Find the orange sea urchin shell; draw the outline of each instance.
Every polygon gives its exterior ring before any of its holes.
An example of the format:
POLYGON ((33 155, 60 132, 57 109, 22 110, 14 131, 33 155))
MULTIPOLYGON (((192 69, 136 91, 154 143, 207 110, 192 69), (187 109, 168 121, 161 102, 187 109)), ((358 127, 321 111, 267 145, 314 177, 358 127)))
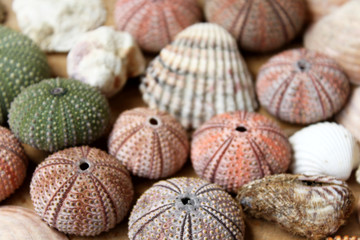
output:
POLYGON ((250 113, 241 111, 222 114, 215 116, 204 124, 194 133, 191 148, 191 158, 194 169, 199 176, 212 182, 215 182, 229 191, 236 192, 239 187, 253 180, 261 178, 267 175, 285 172, 290 164, 291 154, 291 147, 288 140, 276 123, 266 117, 256 113, 250 113))
POLYGON ((28 161, 24 151, 20 143, 11 132, 11 131, 3 127, 0 127, 0 202, 6 198, 14 192, 22 183, 26 175, 26 172, 28 161))
POLYGON ((283 52, 271 58, 261 69, 257 79, 256 89, 260 103, 264 107, 272 114, 285 121, 300 124, 307 124, 327 119, 340 110, 346 101, 350 92, 350 87, 349 80, 336 62, 330 58, 322 54, 312 51, 304 49, 296 49, 283 52))
POLYGON ((126 169, 115 158, 100 150, 84 146, 82 147, 70 148, 56 153, 50 156, 38 166, 34 173, 30 187, 30 192, 34 207, 39 216, 51 226, 65 233, 83 236, 92 236, 97 235, 112 228, 124 218, 130 208, 133 196, 133 189, 131 179, 126 169))
POLYGON ((109 153, 121 161, 127 168, 131 172, 135 175, 152 179, 156 179, 170 176, 180 169, 186 161, 189 150, 189 145, 186 131, 176 119, 167 113, 155 110, 151 110, 146 108, 138 108, 127 111, 120 115, 109 138, 109 153))

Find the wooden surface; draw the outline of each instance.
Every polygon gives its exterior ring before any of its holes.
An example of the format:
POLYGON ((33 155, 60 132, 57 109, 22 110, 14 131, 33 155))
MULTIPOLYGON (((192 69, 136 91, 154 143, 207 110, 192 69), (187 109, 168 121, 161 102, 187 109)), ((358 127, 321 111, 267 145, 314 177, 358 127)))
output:
MULTIPOLYGON (((271 240, 280 239, 293 240, 302 239, 293 236, 285 232, 274 224, 261 220, 246 218, 246 230, 245 239, 254 240, 271 240)), ((139 106, 145 106, 138 89, 139 79, 130 79, 123 90, 110 100, 110 104, 112 109, 112 120, 114 121, 119 114, 124 110, 139 106)), ((20 189, 8 199, 0 203, 0 206, 9 205, 17 205, 33 209, 29 193, 29 186, 32 173, 36 167, 36 163, 31 163, 28 170, 28 174, 24 183, 20 189)), ((127 240, 127 225, 128 219, 126 218, 113 229, 96 237, 88 238, 69 236, 70 240, 81 240, 93 239, 106 240, 127 240)), ((54 76, 66 77, 66 54, 48 54, 48 59, 53 71, 54 76)), ((345 226, 339 229, 338 234, 343 235, 355 235, 360 236, 360 228, 355 210, 345 226)), ((245 59, 255 79, 260 66, 273 54, 267 55, 254 55, 246 54, 245 59)), ((137 199, 141 194, 155 182, 155 181, 133 177, 133 181, 135 188, 135 198, 137 199)), ((11 10, 11 4, 12 0, 3 0, 9 10, 6 25, 14 29, 18 30, 15 14, 11 10)), ((103 0, 108 10, 108 18, 106 25, 113 25, 113 10, 116 0, 103 0)), ((174 176, 196 176, 191 166, 189 159, 183 169, 174 176)), ((46 155, 46 153, 40 152, 27 147, 27 152, 30 157, 36 161, 42 160, 46 155)), ((282 128, 289 136, 302 127, 278 122, 282 128)), ((356 183, 353 175, 349 182, 357 200, 360 193, 360 185, 356 183)), ((106 136, 92 145, 106 150, 106 136)), ((269 116, 262 108, 260 112, 269 116)))

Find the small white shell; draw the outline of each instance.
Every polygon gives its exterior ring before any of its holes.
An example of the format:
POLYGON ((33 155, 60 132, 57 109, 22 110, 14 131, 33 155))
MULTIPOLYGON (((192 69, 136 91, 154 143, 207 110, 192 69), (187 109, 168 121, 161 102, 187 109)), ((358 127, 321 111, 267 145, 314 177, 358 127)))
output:
POLYGON ((335 123, 325 122, 312 125, 297 132, 289 139, 294 151, 294 160, 291 168, 292 172, 297 174, 318 175, 326 175, 335 177, 340 179, 347 180, 350 176, 353 169, 359 165, 359 147, 357 144, 355 139, 349 131, 342 126, 335 123))
POLYGON ((121 90, 126 82, 128 77, 134 77, 143 73, 145 69, 145 60, 137 44, 133 38, 129 33, 125 32, 116 31, 111 27, 104 26, 92 31, 85 33, 74 45, 68 55, 67 60, 67 70, 70 77, 84 82, 100 89, 102 93, 109 97, 114 95, 121 90))

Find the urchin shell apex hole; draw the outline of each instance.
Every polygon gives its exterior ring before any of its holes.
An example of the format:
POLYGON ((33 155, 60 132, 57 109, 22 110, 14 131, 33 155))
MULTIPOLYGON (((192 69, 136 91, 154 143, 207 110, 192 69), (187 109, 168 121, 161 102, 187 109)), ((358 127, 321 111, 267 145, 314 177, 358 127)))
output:
POLYGON ((246 132, 247 130, 247 128, 243 126, 238 126, 238 128, 237 126, 235 130, 239 132, 246 132))
POLYGON ((156 128, 161 127, 162 123, 161 119, 155 115, 151 116, 149 116, 146 120, 146 124, 151 127, 154 128, 156 128))
POLYGON ((310 66, 310 63, 307 61, 303 59, 300 60, 299 59, 296 63, 296 66, 297 70, 301 72, 305 72, 309 70, 310 66))
POLYGON ((57 87, 53 89, 49 92, 53 95, 56 96, 60 96, 64 95, 67 91, 67 89, 65 88, 59 87, 57 87))
POLYGON ((83 171, 87 170, 90 166, 87 162, 82 162, 79 166, 79 168, 83 171))
POLYGON ((155 126, 159 124, 157 119, 153 118, 150 118, 149 121, 150 124, 155 126))
POLYGON ((188 197, 184 197, 180 199, 183 204, 186 205, 192 205, 192 202, 190 198, 188 197))

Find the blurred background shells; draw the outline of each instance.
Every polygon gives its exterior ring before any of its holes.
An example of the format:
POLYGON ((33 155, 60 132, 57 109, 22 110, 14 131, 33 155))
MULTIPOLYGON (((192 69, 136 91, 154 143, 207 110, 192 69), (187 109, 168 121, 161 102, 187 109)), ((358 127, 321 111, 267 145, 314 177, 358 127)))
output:
POLYGON ((143 94, 143 98, 151 108, 156 108, 168 112, 177 118, 186 129, 196 128, 216 114, 231 111, 240 110, 254 111, 258 106, 256 101, 252 78, 244 61, 238 50, 235 40, 226 30, 216 24, 206 23, 199 23, 187 28, 176 37, 175 41, 162 50, 159 56, 155 58, 147 69, 145 78, 143 78, 140 88, 143 94))
POLYGON ((354 0, 345 4, 337 10, 321 19, 308 30, 305 36, 304 41, 305 47, 325 54, 337 61, 345 71, 352 83, 356 84, 360 84, 360 60, 359 56, 360 46, 360 1, 354 0))
POLYGON ((342 237, 338 235, 333 238, 331 237, 326 238, 326 240, 360 240, 360 237, 352 236, 350 236, 346 235, 342 237))
POLYGON ((312 176, 284 174, 280 174, 266 177, 262 179, 254 181, 242 187, 239 191, 237 198, 246 213, 255 218, 262 218, 266 220, 278 223, 281 227, 293 234, 305 237, 308 239, 322 239, 335 233, 341 225, 343 225, 352 212, 355 202, 355 197, 346 183, 330 176, 312 176))
POLYGON ((301 48, 282 52, 274 56, 261 68, 257 78, 256 89, 259 100, 262 106, 266 108, 271 114, 282 120, 293 123, 302 124, 307 124, 327 119, 340 110, 348 98, 350 91, 350 84, 346 75, 335 61, 323 54, 318 53, 314 51, 301 48))
POLYGON ((51 228, 37 216, 35 212, 29 209, 21 207, 15 206, 4 206, 0 208, 0 239, 5 240, 25 240, 29 239, 34 240, 69 240, 64 234, 58 232, 54 229, 51 228))
POLYGON ((306 15, 306 5, 304 0, 270 0, 266 1, 262 0, 253 0, 249 1, 239 0, 206 0, 204 5, 206 19, 210 22, 219 24, 229 31, 236 39, 241 49, 256 52, 262 52, 271 51, 280 48, 293 39, 302 28, 306 15))
POLYGON ((7 11, 6 6, 2 3, 4 2, 0 1, 0 23, 6 22, 5 21, 7 17, 7 11))
POLYGON ((326 175, 335 177, 339 179, 346 180, 350 177, 352 170, 359 166, 360 160, 360 156, 359 147, 356 140, 348 130, 344 127, 335 123, 325 122, 312 125, 302 129, 289 138, 294 154, 291 171, 296 174, 319 175, 326 175))
POLYGON ((166 112, 144 108, 136 108, 122 113, 117 120, 109 137, 108 147, 110 154, 114 156, 133 174, 137 176, 153 179, 163 178, 170 176, 179 170, 186 162, 189 150, 189 144, 186 131, 177 120, 166 112))
POLYGON ((312 22, 316 22, 317 21, 323 17, 335 11, 341 6, 350 0, 306 0, 309 11, 309 17, 312 22))
POLYGON ((291 156, 291 147, 288 139, 276 123, 264 116, 257 113, 248 113, 244 111, 233 112, 217 115, 212 118, 195 131, 191 145, 191 160, 194 168, 197 175, 211 182, 217 183, 228 191, 235 192, 243 185, 256 179, 262 178, 267 175, 281 173, 285 172, 290 164, 291 156))
POLYGON ((148 52, 158 52, 169 43, 173 41, 175 36, 185 28, 202 20, 202 12, 196 1, 192 0, 163 0, 159 1, 139 0, 117 0, 114 14, 115 20, 115 25, 118 30, 126 31, 132 34, 142 49, 148 52))

